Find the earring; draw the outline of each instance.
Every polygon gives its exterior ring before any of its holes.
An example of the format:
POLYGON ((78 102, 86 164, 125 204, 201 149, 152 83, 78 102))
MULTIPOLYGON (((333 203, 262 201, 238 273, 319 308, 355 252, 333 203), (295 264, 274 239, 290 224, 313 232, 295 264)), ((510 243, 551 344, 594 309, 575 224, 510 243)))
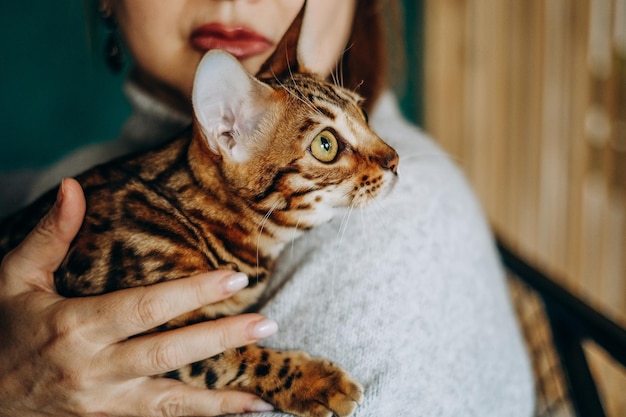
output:
POLYGON ((100 10, 100 17, 109 32, 104 48, 104 55, 106 64, 112 72, 117 74, 123 69, 125 62, 125 57, 120 37, 118 31, 118 26, 111 9, 102 2, 100 10))

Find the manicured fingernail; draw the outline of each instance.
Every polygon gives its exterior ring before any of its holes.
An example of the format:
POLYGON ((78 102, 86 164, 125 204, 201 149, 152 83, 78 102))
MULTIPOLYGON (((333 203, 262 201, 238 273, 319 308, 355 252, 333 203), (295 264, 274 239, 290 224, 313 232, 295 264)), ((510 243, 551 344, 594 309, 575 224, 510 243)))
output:
POLYGON ((270 404, 263 401, 259 399, 254 401, 249 405, 249 410, 247 411, 254 412, 258 412, 273 411, 274 407, 270 404))
POLYGON ((255 323, 251 331, 251 335, 253 338, 260 339, 268 337, 274 334, 278 331, 278 326, 276 322, 270 319, 265 318, 255 323))
POLYGON ((236 273, 230 276, 224 285, 227 291, 233 293, 238 291, 244 288, 249 284, 249 280, 246 274, 240 273, 236 273))
POLYGON ((59 186, 56 198, 56 205, 60 207, 64 196, 64 187, 63 182, 62 180, 59 186))

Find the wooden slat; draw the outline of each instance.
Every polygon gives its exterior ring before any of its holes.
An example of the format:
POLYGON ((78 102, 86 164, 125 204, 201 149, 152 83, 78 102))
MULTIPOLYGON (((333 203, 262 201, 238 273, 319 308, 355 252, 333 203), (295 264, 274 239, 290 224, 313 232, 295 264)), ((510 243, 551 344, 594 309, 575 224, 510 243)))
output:
MULTIPOLYGON (((597 80, 590 57, 597 43, 590 43, 592 4, 610 5, 622 0, 561 0, 518 2, 511 0, 429 0, 426 9, 426 126, 466 171, 493 222, 504 234, 517 240, 519 248, 556 275, 566 277, 564 284, 595 303, 604 304, 599 277, 610 270, 613 282, 624 272, 623 261, 613 254, 624 245, 624 222, 620 216, 626 185, 623 150, 616 150, 625 140, 612 128, 612 144, 600 143, 590 134, 596 103, 609 108, 609 123, 615 124, 623 106, 623 82, 614 74, 610 82, 597 80)), ((626 294, 618 292, 620 299, 626 299, 626 294)), ((623 307, 625 302, 611 303, 623 307)))
POLYGON ((463 57, 460 53, 463 49, 463 41, 465 6, 464 1, 437 1, 428 3, 425 9, 425 42, 428 46, 425 51, 425 78, 429 81, 424 83, 425 96, 428 97, 428 104, 425 108, 425 119, 430 121, 431 126, 430 133, 439 138, 452 157, 462 163, 464 152, 461 121, 463 108, 462 102, 463 74, 459 69, 463 67, 463 57))
POLYGON ((582 268, 582 261, 586 257, 581 219, 582 215, 583 189, 581 185, 584 181, 587 163, 587 142, 585 132, 585 117, 587 112, 590 93, 590 80, 588 72, 585 70, 588 60, 589 45, 588 41, 590 28, 589 15, 590 0, 580 0, 575 2, 570 2, 572 8, 572 23, 569 35, 572 39, 572 47, 569 65, 574 69, 572 76, 571 83, 568 87, 572 92, 570 106, 572 127, 571 131, 568 178, 567 184, 568 190, 566 234, 567 238, 565 258, 566 265, 565 273, 578 283, 575 287, 580 287, 583 279, 582 268))
MULTIPOLYGON (((425 73, 425 127, 453 156, 465 170, 495 228, 524 255, 557 277, 561 277, 564 285, 620 323, 626 326, 626 12, 626 0, 426 0, 425 73)), ((609 404, 614 415, 626 415, 625 406, 609 404)), ((608 382, 608 393, 614 384, 608 382)))

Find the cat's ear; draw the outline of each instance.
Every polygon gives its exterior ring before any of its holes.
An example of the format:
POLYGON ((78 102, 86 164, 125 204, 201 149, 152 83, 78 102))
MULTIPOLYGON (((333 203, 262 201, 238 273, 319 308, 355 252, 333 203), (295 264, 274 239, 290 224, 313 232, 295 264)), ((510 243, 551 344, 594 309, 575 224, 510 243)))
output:
POLYGON ((279 42, 276 48, 270 57, 266 60, 255 76, 260 79, 268 79, 281 78, 287 76, 291 73, 306 72, 302 65, 299 55, 299 43, 301 31, 304 19, 305 10, 307 1, 305 0, 303 5, 298 14, 279 42))
POLYGON ((213 152, 238 162, 245 162, 251 154, 252 147, 259 122, 266 113, 273 96, 273 89, 249 75, 242 65, 232 55, 220 50, 209 51, 202 59, 195 74, 192 96, 192 102, 195 116, 210 148, 213 152))

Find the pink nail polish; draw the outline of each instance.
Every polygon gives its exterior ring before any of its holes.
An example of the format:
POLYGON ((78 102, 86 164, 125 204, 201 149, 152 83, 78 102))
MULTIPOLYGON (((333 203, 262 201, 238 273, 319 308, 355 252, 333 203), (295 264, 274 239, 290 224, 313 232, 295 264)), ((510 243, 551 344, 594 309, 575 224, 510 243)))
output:
POLYGON ((259 412, 272 411, 275 409, 272 405, 261 400, 256 400, 249 405, 249 409, 246 411, 255 412, 259 412))
POLYGON ((278 327, 277 323, 273 320, 265 318, 259 321, 260 322, 255 323, 251 331, 251 335, 253 338, 260 339, 268 337, 274 334, 278 331, 278 327))
POLYGON ((58 206, 61 206, 63 198, 64 198, 64 188, 63 181, 61 181, 58 190, 55 204, 58 206))
POLYGON ((233 293, 238 291, 244 288, 249 284, 249 280, 246 274, 240 273, 236 273, 229 277, 225 284, 225 287, 228 292, 233 293))

